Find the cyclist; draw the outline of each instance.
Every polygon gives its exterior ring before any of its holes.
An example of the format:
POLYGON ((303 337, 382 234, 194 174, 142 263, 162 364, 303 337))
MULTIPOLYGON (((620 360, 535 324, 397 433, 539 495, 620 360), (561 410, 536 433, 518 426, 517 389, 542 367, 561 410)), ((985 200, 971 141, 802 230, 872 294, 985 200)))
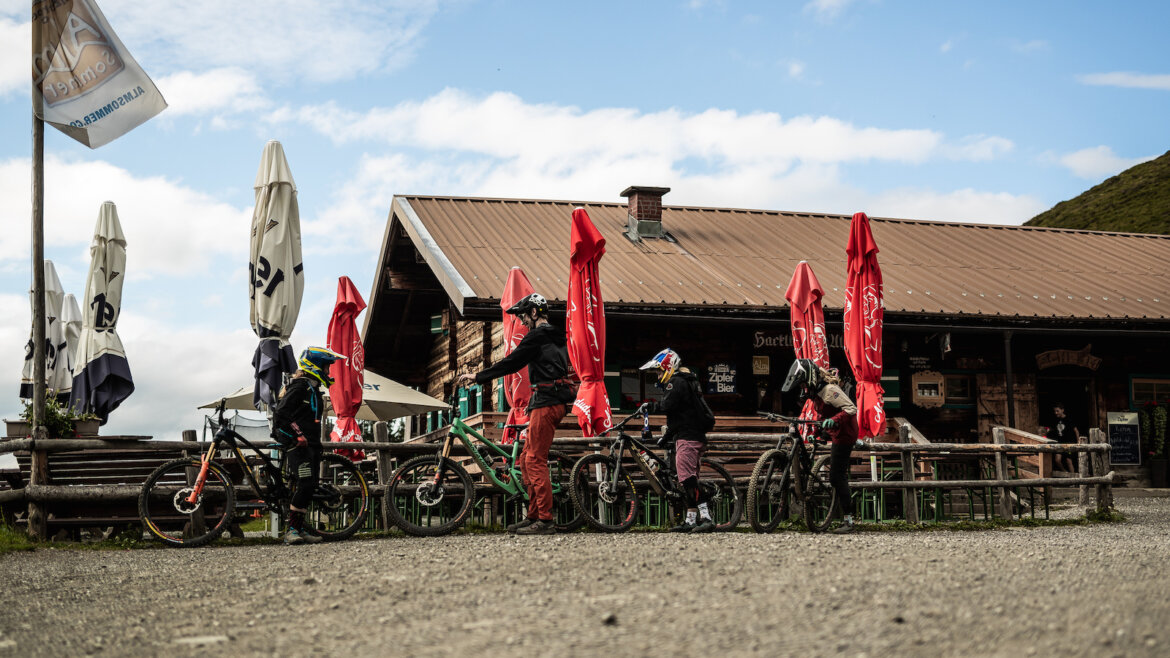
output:
POLYGON ((521 299, 505 312, 518 316, 529 331, 511 353, 492 366, 475 374, 462 374, 457 379, 457 385, 465 386, 473 382, 482 384, 518 371, 526 365, 533 394, 527 408, 529 417, 528 436, 519 462, 525 484, 530 497, 527 518, 509 526, 507 531, 522 535, 550 535, 556 532, 553 513, 552 487, 548 465, 548 454, 557 426, 576 397, 576 384, 568 378, 569 362, 564 331, 548 322, 548 304, 543 296, 533 293, 521 299))
POLYGON ((659 373, 656 385, 664 390, 663 400, 651 403, 650 412, 666 412, 667 424, 658 443, 662 445, 673 439, 675 443, 675 472, 688 504, 685 520, 680 525, 670 528, 671 532, 690 532, 701 533, 714 531, 716 527, 699 484, 699 463, 706 446, 700 385, 694 372, 681 366, 681 357, 669 347, 661 351, 639 369, 644 370, 656 369, 659 373))
POLYGON ((321 437, 321 419, 324 407, 322 386, 328 388, 334 381, 329 375, 331 364, 345 357, 324 348, 311 346, 302 352, 298 361, 298 369, 281 392, 273 411, 273 437, 284 446, 290 477, 291 495, 289 521, 289 527, 283 538, 285 544, 318 543, 322 538, 305 530, 305 514, 317 485, 317 474, 322 454, 321 437))
POLYGON ((853 531, 852 503, 849 485, 848 469, 852 450, 858 436, 857 409, 854 403, 842 390, 835 370, 825 370, 809 359, 797 359, 790 368, 781 390, 786 393, 798 387, 801 392, 801 406, 806 399, 812 399, 822 430, 832 441, 829 479, 844 518, 843 523, 833 531, 839 535, 853 531))

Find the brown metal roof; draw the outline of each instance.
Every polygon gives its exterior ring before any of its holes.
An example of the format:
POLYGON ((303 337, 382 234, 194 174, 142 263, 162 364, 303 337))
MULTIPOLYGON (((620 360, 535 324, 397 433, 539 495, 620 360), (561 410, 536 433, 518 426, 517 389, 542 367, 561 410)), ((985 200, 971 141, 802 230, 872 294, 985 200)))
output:
MULTIPOLYGON (((460 307, 467 301, 498 299, 511 266, 522 266, 539 294, 562 302, 567 294, 570 215, 574 207, 583 206, 608 242, 600 268, 603 295, 607 304, 764 308, 786 306, 785 290, 797 262, 808 260, 825 289, 825 307, 842 308, 849 216, 734 209, 663 206, 663 226, 673 239, 646 239, 636 243, 626 238, 627 206, 621 203, 397 196, 393 211, 460 307)), ((871 218, 885 283, 885 303, 888 312, 1021 317, 1170 319, 1170 236, 871 218)))

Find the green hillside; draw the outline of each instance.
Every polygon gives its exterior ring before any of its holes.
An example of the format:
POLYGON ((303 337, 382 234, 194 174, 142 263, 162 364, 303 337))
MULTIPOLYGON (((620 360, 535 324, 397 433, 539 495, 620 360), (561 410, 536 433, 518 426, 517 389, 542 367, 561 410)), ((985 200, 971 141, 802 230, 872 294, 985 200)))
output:
POLYGON ((1137 165, 1107 180, 1072 199, 1063 202, 1029 220, 1024 225, 1110 231, 1170 234, 1170 151, 1154 160, 1137 165))

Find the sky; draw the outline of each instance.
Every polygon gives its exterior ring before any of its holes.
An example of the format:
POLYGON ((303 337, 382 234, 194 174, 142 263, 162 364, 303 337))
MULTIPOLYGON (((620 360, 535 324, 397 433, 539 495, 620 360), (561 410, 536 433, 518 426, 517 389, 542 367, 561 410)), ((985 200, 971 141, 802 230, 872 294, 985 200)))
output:
MULTIPOLYGON (((297 184, 304 240, 305 292, 293 348, 323 344, 340 276, 349 276, 367 297, 393 194, 432 194, 620 202, 619 193, 629 185, 667 186, 667 205, 724 206, 1016 225, 1139 162, 1170 151, 1170 3, 837 0, 584 2, 399 0, 361 3, 337 0, 173 0, 166 2, 99 1, 107 20, 170 104, 168 110, 112 143, 93 151, 50 128, 46 129, 46 257, 53 261, 66 291, 83 298, 89 245, 102 201, 115 201, 129 245, 119 327, 137 389, 113 414, 103 432, 177 439, 181 430, 203 427, 197 406, 251 383, 255 338, 248 320, 247 255, 255 173, 266 141, 282 141, 297 184)), ((0 396, 0 416, 19 415, 18 384, 30 327, 30 14, 28 1, 0 0, 0 294, 0 373, 8 373, 10 396, 0 396)))

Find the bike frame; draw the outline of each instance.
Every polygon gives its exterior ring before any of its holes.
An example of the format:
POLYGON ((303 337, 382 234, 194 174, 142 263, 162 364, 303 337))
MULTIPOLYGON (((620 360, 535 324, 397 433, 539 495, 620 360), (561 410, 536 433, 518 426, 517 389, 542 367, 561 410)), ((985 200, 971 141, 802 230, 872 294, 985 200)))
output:
MULTIPOLYGON (((521 449, 519 440, 515 441, 510 452, 503 447, 491 441, 465 423, 453 413, 451 427, 437 455, 441 458, 435 477, 435 484, 441 483, 444 472, 444 459, 449 459, 455 439, 463 444, 473 460, 490 480, 494 486, 510 496, 521 496, 528 501, 529 495, 523 484, 522 475, 518 462, 521 449), (496 471, 475 446, 475 441, 481 443, 497 456, 506 459, 508 480, 501 479, 496 471)), ((553 482, 553 494, 561 493, 559 483, 553 482)))
POLYGON ((242 436, 225 426, 221 410, 218 429, 206 452, 202 456, 202 464, 191 493, 186 501, 193 505, 197 504, 199 497, 206 482, 208 470, 218 451, 225 446, 231 450, 242 468, 246 479, 256 496, 271 511, 281 513, 278 501, 287 495, 287 489, 284 484, 279 465, 258 448, 242 436), (245 457, 240 446, 241 442, 247 449, 253 450, 263 461, 264 466, 272 476, 274 485, 270 490, 262 484, 245 457))
POLYGON ((817 434, 810 438, 806 438, 801 435, 799 429, 799 425, 817 425, 818 421, 790 418, 760 412, 771 421, 783 420, 788 422, 789 430, 778 440, 776 449, 783 450, 785 444, 790 442, 792 446, 789 459, 781 476, 781 481, 787 474, 791 479, 794 493, 799 498, 803 500, 805 496, 804 490, 808 473, 803 473, 806 463, 810 470, 817 455, 817 449, 824 441, 817 434), (810 442, 811 448, 805 444, 810 442))
MULTIPOLYGON (((640 415, 643 416, 644 428, 648 427, 648 413, 638 410, 606 432, 619 431, 618 437, 612 442, 608 450, 608 454, 617 456, 612 478, 611 485, 615 487, 621 482, 623 467, 622 454, 628 451, 630 456, 646 478, 651 488, 660 496, 665 496, 668 490, 673 490, 673 486, 666 486, 646 461, 641 457, 641 452, 645 451, 648 456, 659 464, 659 471, 666 474, 670 474, 674 472, 673 464, 657 455, 654 451, 641 441, 625 432, 624 427, 632 419, 640 415)), ((675 478, 668 478, 666 482, 670 482, 675 478)))

